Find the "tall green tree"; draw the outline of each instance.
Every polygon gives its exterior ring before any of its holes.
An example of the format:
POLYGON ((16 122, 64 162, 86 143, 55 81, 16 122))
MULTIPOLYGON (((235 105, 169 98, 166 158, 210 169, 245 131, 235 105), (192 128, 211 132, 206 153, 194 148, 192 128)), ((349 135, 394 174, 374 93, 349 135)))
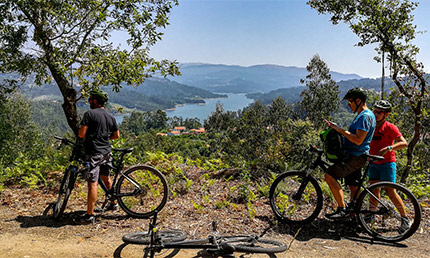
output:
POLYGON ((371 44, 377 44, 377 55, 376 60, 380 61, 379 56, 383 50, 387 55, 387 59, 391 61, 391 77, 401 94, 408 99, 409 107, 413 112, 414 118, 413 135, 409 142, 407 153, 407 165, 401 176, 401 182, 405 182, 413 165, 413 152, 416 145, 419 142, 422 128, 422 120, 427 111, 423 105, 425 97, 428 93, 428 82, 423 69, 423 64, 417 61, 416 56, 420 49, 411 43, 415 38, 417 34, 416 25, 413 24, 414 18, 412 12, 417 8, 418 3, 407 0, 400 0, 396 1, 388 0, 382 0, 330 1, 310 0, 307 3, 321 14, 330 14, 332 23, 336 25, 340 22, 345 22, 359 38, 358 46, 363 46, 371 44))
POLYGON ((330 115, 336 112, 339 107, 339 88, 335 81, 331 77, 330 70, 325 62, 318 55, 314 55, 310 61, 306 68, 309 73, 305 80, 301 80, 301 83, 305 83, 308 89, 303 90, 301 94, 303 99, 299 104, 302 109, 305 110, 305 115, 310 121, 316 125, 316 127, 321 126, 324 118, 328 119, 330 115))
POLYGON ((1 0, 0 5, 0 73, 17 73, 21 76, 19 80, 10 80, 3 83, 14 84, 27 80, 31 74, 35 74, 35 84, 50 83, 53 79, 63 95, 64 101, 62 105, 68 124, 75 134, 78 130, 80 119, 76 109, 76 104, 80 97, 74 86, 75 82, 81 86, 81 93, 85 94, 90 88, 111 85, 117 92, 123 84, 132 85, 137 85, 156 72, 166 75, 179 73, 176 63, 167 60, 157 61, 149 56, 149 48, 161 39, 162 33, 158 30, 168 25, 168 15, 173 5, 177 4, 177 0, 135 0, 131 1, 115 0, 82 0, 70 1, 48 0, 1 0), (114 32, 125 40, 126 47, 122 48, 111 41, 114 32))
POLYGON ((273 101, 269 107, 268 111, 267 122, 268 120, 268 125, 272 128, 274 132, 279 132, 283 131, 288 127, 287 124, 287 120, 292 119, 294 115, 294 114, 293 110, 289 107, 283 98, 279 96, 277 96, 273 101))

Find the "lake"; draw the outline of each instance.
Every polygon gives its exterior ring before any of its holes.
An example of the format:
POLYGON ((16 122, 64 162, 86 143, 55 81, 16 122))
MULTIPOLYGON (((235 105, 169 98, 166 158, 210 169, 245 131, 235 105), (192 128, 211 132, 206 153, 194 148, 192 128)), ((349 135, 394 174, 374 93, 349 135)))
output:
MULTIPOLYGON (((205 99, 206 104, 203 105, 199 104, 188 104, 181 106, 176 107, 176 110, 171 110, 165 111, 168 117, 180 116, 184 118, 199 118, 202 124, 216 109, 216 104, 219 103, 223 105, 225 111, 237 111, 238 109, 242 109, 252 103, 254 99, 249 99, 243 94, 239 94, 227 93, 228 98, 205 99)), ((115 117, 118 123, 122 122, 124 115, 116 115, 115 117)))

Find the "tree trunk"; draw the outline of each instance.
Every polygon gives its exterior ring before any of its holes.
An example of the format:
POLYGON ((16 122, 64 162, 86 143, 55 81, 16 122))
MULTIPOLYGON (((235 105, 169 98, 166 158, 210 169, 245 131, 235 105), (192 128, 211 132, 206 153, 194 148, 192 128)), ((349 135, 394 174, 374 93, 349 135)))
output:
POLYGON ((64 103, 63 101, 62 107, 67 121, 69 126, 72 130, 77 137, 80 124, 80 118, 78 114, 76 105, 77 99, 77 92, 69 82, 64 74, 58 72, 57 68, 50 65, 48 65, 52 75, 58 86, 62 94, 64 103))
POLYGON ((413 165, 413 155, 414 149, 416 145, 419 141, 421 133, 421 121, 422 115, 421 104, 421 100, 418 105, 414 110, 415 115, 414 124, 414 134, 412 140, 408 143, 407 154, 407 164, 405 169, 401 175, 401 179, 400 182, 402 183, 406 183, 406 181, 409 175, 413 165))

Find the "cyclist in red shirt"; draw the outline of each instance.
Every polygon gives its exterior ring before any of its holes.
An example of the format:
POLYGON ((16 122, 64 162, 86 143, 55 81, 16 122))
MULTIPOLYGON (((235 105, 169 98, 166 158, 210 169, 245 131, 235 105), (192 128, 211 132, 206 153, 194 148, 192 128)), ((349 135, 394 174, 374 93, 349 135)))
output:
MULTIPOLYGON (((381 181, 385 181, 396 182, 396 165, 395 150, 398 150, 407 147, 407 143, 397 127, 393 124, 385 120, 389 115, 392 109, 392 105, 386 100, 379 100, 374 105, 374 110, 373 110, 376 120, 376 126, 374 135, 370 144, 370 154, 375 155, 384 156, 384 160, 375 162, 370 166, 368 174, 370 183, 371 184, 381 181)), ((405 209, 400 197, 397 194, 395 189, 387 189, 387 194, 398 209, 402 217, 402 223, 400 229, 408 230, 410 221, 406 216, 405 209)), ((371 204, 377 206, 378 204, 375 199, 371 204)), ((378 191, 375 195, 380 196, 378 191)))

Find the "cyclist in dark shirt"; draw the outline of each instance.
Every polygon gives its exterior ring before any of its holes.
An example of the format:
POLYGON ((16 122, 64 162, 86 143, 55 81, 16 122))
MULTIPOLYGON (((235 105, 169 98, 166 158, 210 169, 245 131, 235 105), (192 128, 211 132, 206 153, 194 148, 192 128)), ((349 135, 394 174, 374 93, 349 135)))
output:
MULTIPOLYGON (((94 209, 97 198, 97 193, 98 179, 99 175, 108 189, 112 187, 112 182, 109 173, 112 166, 112 157, 110 140, 117 139, 120 135, 115 118, 104 109, 104 104, 108 101, 108 97, 107 93, 99 89, 95 89, 90 92, 89 104, 91 109, 85 112, 81 124, 79 131, 79 137, 84 139, 85 155, 85 159, 89 164, 90 167, 85 176, 88 183, 87 213, 76 221, 79 224, 88 224, 95 223, 94 209)), ((108 206, 107 210, 113 210, 118 208, 117 204, 113 202, 108 206)))

